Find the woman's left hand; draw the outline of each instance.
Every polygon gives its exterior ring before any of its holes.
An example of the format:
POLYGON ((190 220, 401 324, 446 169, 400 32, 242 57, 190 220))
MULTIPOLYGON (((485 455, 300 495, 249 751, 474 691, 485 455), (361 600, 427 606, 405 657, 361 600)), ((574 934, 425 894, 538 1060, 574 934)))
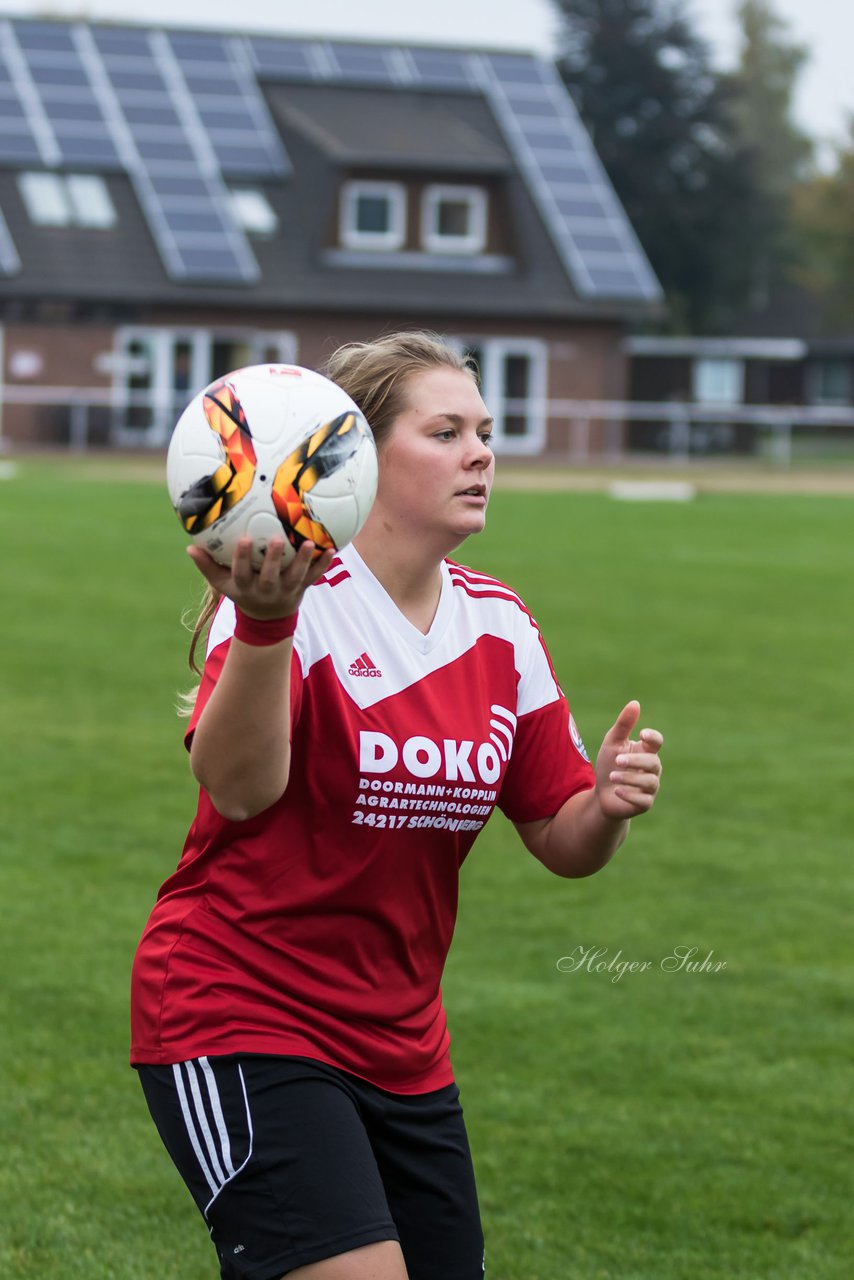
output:
POLYGON ((639 732, 639 740, 631 741, 630 734, 639 721, 640 704, 634 699, 624 707, 615 723, 605 736, 596 760, 596 791, 603 815, 612 819, 628 819, 646 812, 652 807, 659 789, 662 765, 658 754, 663 744, 663 735, 655 729, 644 729, 639 732))

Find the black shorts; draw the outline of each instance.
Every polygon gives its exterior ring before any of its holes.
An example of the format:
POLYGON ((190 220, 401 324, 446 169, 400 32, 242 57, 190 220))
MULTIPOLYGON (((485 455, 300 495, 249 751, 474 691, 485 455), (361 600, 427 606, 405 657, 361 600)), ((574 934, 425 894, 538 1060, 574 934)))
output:
POLYGON ((410 1280, 482 1280, 483 1242, 472 1163, 456 1084, 426 1094, 404 1095, 387 1092, 329 1065, 303 1057, 241 1056, 204 1057, 172 1066, 139 1065, 138 1071, 151 1114, 166 1147, 206 1221, 219 1256, 222 1280, 277 1280, 291 1270, 378 1241, 399 1240, 410 1280))

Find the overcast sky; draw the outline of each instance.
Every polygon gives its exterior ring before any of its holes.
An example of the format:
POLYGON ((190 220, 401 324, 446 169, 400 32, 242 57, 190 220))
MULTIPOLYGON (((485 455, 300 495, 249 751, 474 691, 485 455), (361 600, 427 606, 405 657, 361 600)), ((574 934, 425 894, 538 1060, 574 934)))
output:
MULTIPOLYGON (((328 34, 354 38, 377 38, 479 44, 554 52, 557 25, 550 0, 510 0, 503 5, 493 0, 430 0, 426 3, 406 4, 399 0, 311 0, 308 4, 285 0, 146 0, 142 6, 138 0, 0 0, 0 14, 55 15, 181 24, 191 26, 213 26, 305 34, 328 34)), ((811 49, 811 62, 802 74, 796 106, 796 118, 812 135, 824 140, 840 140, 846 135, 848 117, 854 115, 854 77, 850 68, 854 43, 854 0, 773 0, 776 11, 789 22, 792 36, 811 49)), ((684 0, 696 19, 697 29, 711 41, 720 67, 731 65, 737 53, 736 0, 684 0)))

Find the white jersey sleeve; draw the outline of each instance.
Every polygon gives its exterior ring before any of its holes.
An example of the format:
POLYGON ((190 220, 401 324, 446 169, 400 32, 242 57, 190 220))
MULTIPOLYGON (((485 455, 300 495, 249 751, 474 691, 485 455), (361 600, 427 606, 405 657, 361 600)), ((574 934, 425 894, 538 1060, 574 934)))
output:
POLYGON ((513 822, 528 822, 553 816, 568 798, 595 785, 595 774, 571 714, 567 700, 556 678, 550 657, 535 620, 525 612, 516 646, 518 679, 517 694, 517 721, 513 750, 498 801, 500 808, 513 822))

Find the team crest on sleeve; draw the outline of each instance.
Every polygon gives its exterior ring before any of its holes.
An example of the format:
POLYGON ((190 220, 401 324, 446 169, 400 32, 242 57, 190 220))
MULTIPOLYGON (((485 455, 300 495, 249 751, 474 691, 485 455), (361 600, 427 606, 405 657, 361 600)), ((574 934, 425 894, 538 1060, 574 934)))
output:
POLYGON ((584 760, 590 763, 590 759, 573 716, 570 713, 569 721, 569 725, 572 741, 575 747, 584 760))

